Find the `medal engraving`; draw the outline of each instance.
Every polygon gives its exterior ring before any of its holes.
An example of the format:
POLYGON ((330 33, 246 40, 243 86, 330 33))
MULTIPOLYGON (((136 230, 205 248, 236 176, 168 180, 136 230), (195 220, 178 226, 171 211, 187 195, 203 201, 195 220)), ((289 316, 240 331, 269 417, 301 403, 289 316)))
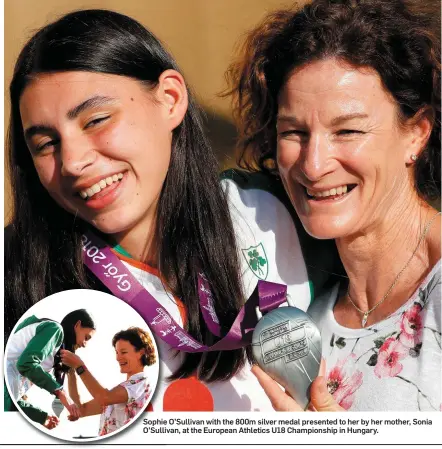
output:
POLYGON ((253 333, 252 344, 253 353, 260 367, 285 388, 301 407, 306 408, 309 402, 309 392, 310 384, 318 374, 321 358, 321 339, 319 331, 316 326, 308 315, 295 307, 281 307, 266 314, 258 323, 253 333))

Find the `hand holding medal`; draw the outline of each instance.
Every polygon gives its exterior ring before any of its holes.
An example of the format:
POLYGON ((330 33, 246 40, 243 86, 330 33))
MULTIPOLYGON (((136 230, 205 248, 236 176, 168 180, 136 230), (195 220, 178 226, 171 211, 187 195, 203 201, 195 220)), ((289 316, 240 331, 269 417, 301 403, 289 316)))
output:
MULTIPOLYGON (((342 409, 328 392, 323 377, 317 377, 320 370, 325 371, 325 366, 321 365, 321 338, 318 328, 308 315, 291 304, 290 298, 288 298, 289 307, 281 307, 273 310, 260 319, 253 332, 252 345, 253 354, 258 364, 252 370, 271 401, 272 405, 276 410, 285 411, 304 411, 311 401, 312 408, 319 411, 336 411, 342 409), (286 392, 281 389, 278 383, 284 387, 286 392)), ((257 316, 261 317, 260 309, 257 309, 257 316)))

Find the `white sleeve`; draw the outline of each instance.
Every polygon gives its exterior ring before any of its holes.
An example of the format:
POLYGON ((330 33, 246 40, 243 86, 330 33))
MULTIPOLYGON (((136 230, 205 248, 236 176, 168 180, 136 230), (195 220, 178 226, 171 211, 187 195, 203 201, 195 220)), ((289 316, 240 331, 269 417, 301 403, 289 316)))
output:
POLYGON ((247 297, 253 292, 259 279, 287 285, 289 294, 298 308, 305 311, 309 305, 311 300, 307 271, 295 226, 288 210, 275 196, 264 190, 255 188, 247 189, 240 188, 232 179, 222 179, 221 184, 227 196, 230 211, 237 240, 237 244, 241 266, 244 291, 247 297))
POLYGON ((128 403, 133 401, 137 401, 145 395, 146 388, 148 392, 150 389, 149 383, 147 379, 143 378, 136 379, 129 379, 119 385, 123 386, 126 390, 128 395, 128 403))

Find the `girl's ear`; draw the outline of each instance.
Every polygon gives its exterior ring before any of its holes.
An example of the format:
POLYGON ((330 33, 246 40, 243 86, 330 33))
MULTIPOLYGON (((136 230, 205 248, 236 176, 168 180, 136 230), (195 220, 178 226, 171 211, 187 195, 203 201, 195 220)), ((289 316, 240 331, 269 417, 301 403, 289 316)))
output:
POLYGON ((160 74, 157 91, 157 95, 159 100, 165 108, 171 131, 181 124, 183 120, 188 107, 188 94, 184 79, 180 73, 175 70, 169 69, 160 74))
POLYGON ((77 328, 81 327, 81 322, 79 319, 74 326, 74 329, 79 329, 77 328))

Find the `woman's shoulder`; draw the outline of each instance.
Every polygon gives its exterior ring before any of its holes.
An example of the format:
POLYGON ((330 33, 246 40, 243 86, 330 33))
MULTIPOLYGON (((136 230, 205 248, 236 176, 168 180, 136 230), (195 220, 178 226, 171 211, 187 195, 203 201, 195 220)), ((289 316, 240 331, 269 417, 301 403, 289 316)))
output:
POLYGON ((150 390, 150 386, 148 378, 146 373, 143 372, 132 375, 130 378, 119 384, 119 386, 124 388, 127 392, 128 398, 128 403, 134 400, 138 400, 146 395, 150 390))
POLYGON ((121 383, 120 384, 121 386, 132 385, 143 384, 148 382, 148 379, 146 373, 142 372, 141 373, 137 373, 133 375, 121 383))

